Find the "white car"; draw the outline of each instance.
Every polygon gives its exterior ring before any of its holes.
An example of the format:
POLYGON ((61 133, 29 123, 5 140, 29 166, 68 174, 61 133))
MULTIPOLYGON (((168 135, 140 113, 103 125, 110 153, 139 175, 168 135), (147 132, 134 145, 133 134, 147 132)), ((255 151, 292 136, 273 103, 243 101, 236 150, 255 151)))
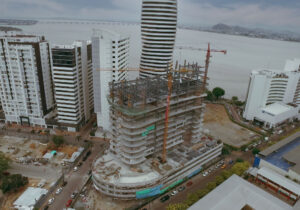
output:
POLYGON ((52 199, 49 199, 48 204, 49 205, 50 205, 54 202, 54 198, 50 198, 52 199))
POLYGON ((208 175, 208 172, 204 172, 203 175, 204 177, 208 175))
POLYGON ((173 196, 177 194, 178 192, 179 191, 175 190, 170 194, 173 196))
POLYGON ((76 172, 78 169, 78 167, 74 167, 73 171, 76 172))
POLYGON ((56 194, 60 194, 62 190, 61 186, 60 188, 57 189, 55 193, 56 194))

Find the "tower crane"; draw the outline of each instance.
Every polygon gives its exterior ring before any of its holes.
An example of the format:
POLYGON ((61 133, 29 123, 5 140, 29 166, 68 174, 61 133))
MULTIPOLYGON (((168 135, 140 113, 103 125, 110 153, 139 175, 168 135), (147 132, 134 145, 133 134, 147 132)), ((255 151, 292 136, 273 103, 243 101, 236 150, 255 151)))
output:
MULTIPOLYGON (((164 137, 163 141, 163 145, 162 162, 165 163, 166 161, 166 156, 167 150, 166 152, 168 133, 169 111, 170 111, 170 100, 172 92, 172 85, 173 81, 172 72, 183 72, 194 71, 192 70, 182 69, 176 70, 177 66, 177 62, 175 70, 173 69, 172 68, 172 64, 171 67, 168 73, 168 93, 166 105, 165 120, 164 137)), ((211 49, 210 47, 210 43, 208 43, 208 45, 207 49, 190 47, 175 47, 179 49, 197 50, 202 51, 206 51, 205 68, 202 88, 200 89, 204 92, 205 90, 207 78, 208 70, 212 51, 213 52, 220 52, 224 54, 227 54, 227 50, 223 50, 211 49)))

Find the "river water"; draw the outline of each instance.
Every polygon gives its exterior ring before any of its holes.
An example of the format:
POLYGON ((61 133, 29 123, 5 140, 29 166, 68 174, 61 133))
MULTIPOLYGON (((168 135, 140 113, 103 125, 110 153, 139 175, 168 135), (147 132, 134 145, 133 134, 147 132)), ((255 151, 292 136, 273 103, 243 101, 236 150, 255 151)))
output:
MULTIPOLYGON (((269 68, 281 70, 284 66, 286 59, 300 58, 300 43, 264 39, 252 38, 197 31, 182 29, 178 29, 177 34, 176 45, 197 48, 206 48, 209 41, 213 49, 225 49, 229 52, 225 55, 221 53, 213 53, 209 70, 209 88, 219 86, 225 89, 226 93, 226 97, 237 96, 242 99, 245 99, 249 80, 249 75, 252 69, 269 68)), ((141 47, 140 28, 139 24, 125 24, 106 22, 78 21, 48 21, 44 20, 35 25, 21 27, 25 32, 42 35, 53 44, 70 44, 76 40, 86 40, 91 38, 93 29, 106 29, 115 31, 126 36, 131 36, 130 55, 130 67, 137 68, 139 63, 141 47)), ((197 50, 185 50, 175 49, 174 54, 174 60, 181 62, 185 60, 192 62, 197 62, 201 65, 204 64, 205 56, 205 52, 197 50)), ((132 79, 137 74, 131 73, 132 79)))

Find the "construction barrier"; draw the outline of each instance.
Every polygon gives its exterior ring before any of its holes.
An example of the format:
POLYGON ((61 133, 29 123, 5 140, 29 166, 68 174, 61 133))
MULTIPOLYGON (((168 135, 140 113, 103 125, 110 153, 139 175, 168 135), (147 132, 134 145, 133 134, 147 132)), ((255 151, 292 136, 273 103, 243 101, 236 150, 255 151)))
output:
POLYGON ((201 166, 200 168, 194 171, 186 177, 188 178, 189 179, 194 176, 201 172, 203 168, 201 166))
POLYGON ((162 194, 175 186, 183 182, 185 180, 183 179, 179 179, 181 180, 176 181, 167 187, 161 190, 161 194, 162 194))
POLYGON ((136 192, 136 197, 137 199, 141 199, 154 196, 160 194, 161 192, 161 190, 160 190, 162 186, 162 184, 157 186, 156 186, 152 188, 147 189, 139 191, 136 192))

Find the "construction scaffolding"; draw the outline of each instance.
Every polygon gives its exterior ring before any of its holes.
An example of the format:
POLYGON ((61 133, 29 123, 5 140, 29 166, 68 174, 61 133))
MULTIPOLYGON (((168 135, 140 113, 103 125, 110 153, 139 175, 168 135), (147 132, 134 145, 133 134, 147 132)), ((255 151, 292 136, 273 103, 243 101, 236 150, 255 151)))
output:
POLYGON ((166 76, 159 76, 151 78, 143 78, 130 81, 114 82, 110 83, 110 93, 108 100, 111 106, 110 111, 110 117, 112 124, 112 134, 113 136, 110 147, 111 152, 117 156, 122 162, 128 165, 137 165, 143 162, 149 157, 159 156, 160 152, 163 148, 164 136, 167 138, 165 147, 167 151, 185 141, 194 142, 200 141, 203 117, 203 108, 204 110, 203 98, 205 94, 206 85, 205 70, 196 64, 184 64, 170 70, 166 76), (165 113, 168 106, 168 117, 165 113), (167 117, 168 125, 164 124, 167 117), (170 83, 170 74, 172 79, 170 83), (164 130, 167 125, 168 129, 164 130), (170 84, 172 85, 170 90, 170 84))

